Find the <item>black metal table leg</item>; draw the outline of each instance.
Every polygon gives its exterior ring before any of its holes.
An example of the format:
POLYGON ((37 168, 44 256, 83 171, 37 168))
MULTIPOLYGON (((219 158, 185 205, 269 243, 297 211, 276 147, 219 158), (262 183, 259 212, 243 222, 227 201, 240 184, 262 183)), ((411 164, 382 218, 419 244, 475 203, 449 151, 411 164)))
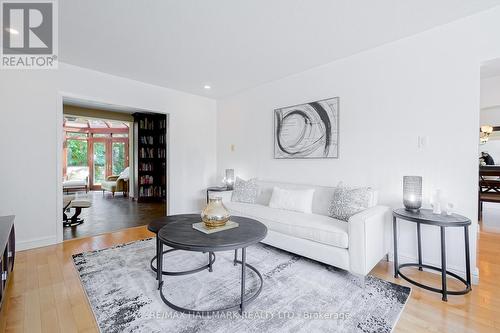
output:
POLYGON ((157 263, 158 281, 158 289, 161 290, 162 283, 163 259, 163 253, 162 248, 163 250, 163 244, 160 239, 159 243, 160 245, 160 249, 157 254, 157 263))
POLYGON ((418 250, 418 261, 420 266, 418 269, 421 271, 424 269, 421 267, 422 263, 422 256, 421 239, 421 226, 419 222, 417 222, 417 234, 418 240, 417 238, 418 250))
POLYGON ((212 267, 213 262, 212 257, 213 253, 211 252, 209 252, 208 255, 208 262, 209 260, 208 268, 209 272, 212 272, 213 270, 213 265, 212 267))
POLYGON ((246 276, 245 272, 246 268, 246 248, 242 248, 242 258, 241 263, 242 261, 241 281, 241 299, 240 314, 243 314, 245 305, 244 303, 245 301, 244 297, 245 295, 245 288, 246 276))
POLYGON ((234 259, 233 263, 235 267, 237 264, 237 255, 238 251, 239 250, 235 249, 234 255, 234 259))
POLYGON ((469 239, 468 226, 465 226, 464 229, 465 249, 466 269, 466 280, 469 288, 471 289, 471 277, 470 258, 469 239))
POLYGON ((446 265, 446 254, 445 227, 441 226, 440 228, 441 232, 441 265, 442 271, 441 269, 442 279, 442 299, 443 301, 447 301, 447 294, 446 265))
POLYGON ((394 248, 394 277, 397 278, 398 278, 398 273, 399 269, 398 264, 398 253, 397 246, 398 248, 397 239, 397 221, 396 217, 393 217, 393 228, 394 248))
MULTIPOLYGON (((162 252, 163 249, 162 248, 161 243, 157 235, 156 237, 156 258, 159 258, 159 252, 162 252)), ((161 275, 161 270, 156 269, 158 270, 157 271, 156 280, 159 280, 159 275, 161 275)), ((158 262, 158 260, 156 261, 158 262)), ((158 267, 158 263, 157 264, 158 267)))

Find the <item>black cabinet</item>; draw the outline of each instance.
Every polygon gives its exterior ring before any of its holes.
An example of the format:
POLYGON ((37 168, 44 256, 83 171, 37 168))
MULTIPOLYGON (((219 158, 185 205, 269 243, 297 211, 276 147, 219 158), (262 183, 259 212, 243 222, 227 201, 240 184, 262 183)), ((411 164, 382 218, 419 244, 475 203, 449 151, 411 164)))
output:
POLYGON ((10 275, 14 267, 15 251, 15 241, 14 220, 14 216, 4 216, 0 218, 0 264, 1 281, 0 286, 0 308, 3 304, 6 288, 8 287, 8 283, 10 275))

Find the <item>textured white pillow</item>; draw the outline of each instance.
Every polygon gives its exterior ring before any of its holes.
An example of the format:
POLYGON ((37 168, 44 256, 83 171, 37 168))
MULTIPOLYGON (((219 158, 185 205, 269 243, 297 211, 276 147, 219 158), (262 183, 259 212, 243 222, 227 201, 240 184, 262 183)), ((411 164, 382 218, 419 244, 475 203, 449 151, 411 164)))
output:
POLYGON ((339 186, 335 189, 329 209, 329 215, 333 218, 348 222, 350 217, 370 207, 372 202, 374 201, 373 196, 373 191, 370 187, 352 188, 339 186))
POLYGON ((281 189, 274 186, 271 198, 269 203, 269 207, 274 208, 295 211, 307 213, 312 213, 312 202, 314 193, 314 189, 295 190, 281 189))
POLYGON ((247 181, 237 177, 236 178, 233 191, 231 201, 235 202, 250 203, 255 203, 257 199, 259 188, 256 177, 247 181))

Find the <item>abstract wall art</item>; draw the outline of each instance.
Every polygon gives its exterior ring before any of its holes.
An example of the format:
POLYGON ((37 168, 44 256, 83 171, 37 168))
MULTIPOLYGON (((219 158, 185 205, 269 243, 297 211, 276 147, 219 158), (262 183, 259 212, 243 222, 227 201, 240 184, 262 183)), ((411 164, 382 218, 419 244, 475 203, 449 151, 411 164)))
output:
POLYGON ((294 106, 286 107, 274 110, 274 158, 279 159, 297 159, 320 158, 338 158, 339 128, 339 97, 327 99, 318 101, 294 106))

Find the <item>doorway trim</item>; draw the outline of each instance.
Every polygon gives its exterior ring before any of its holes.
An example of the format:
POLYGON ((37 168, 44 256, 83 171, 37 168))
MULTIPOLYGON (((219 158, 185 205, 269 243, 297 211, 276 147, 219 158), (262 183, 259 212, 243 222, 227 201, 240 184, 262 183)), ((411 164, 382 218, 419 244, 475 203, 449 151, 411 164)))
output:
POLYGON ((64 115, 63 111, 65 98, 69 98, 73 100, 89 101, 106 106, 104 109, 116 107, 116 111, 121 112, 125 109, 131 112, 147 112, 152 113, 165 114, 167 119, 166 126, 166 145, 167 149, 166 160, 166 175, 167 179, 166 194, 166 215, 170 215, 171 197, 170 199, 171 188, 171 184, 169 175, 170 171, 170 114, 164 111, 143 109, 128 105, 111 103, 105 102, 98 98, 71 93, 70 92, 58 91, 57 96, 56 125, 57 126, 56 137, 56 191, 55 195, 56 199, 56 243, 61 243, 64 241, 63 236, 63 188, 62 184, 63 180, 62 159, 63 149, 63 139, 64 135, 63 124, 64 115))

